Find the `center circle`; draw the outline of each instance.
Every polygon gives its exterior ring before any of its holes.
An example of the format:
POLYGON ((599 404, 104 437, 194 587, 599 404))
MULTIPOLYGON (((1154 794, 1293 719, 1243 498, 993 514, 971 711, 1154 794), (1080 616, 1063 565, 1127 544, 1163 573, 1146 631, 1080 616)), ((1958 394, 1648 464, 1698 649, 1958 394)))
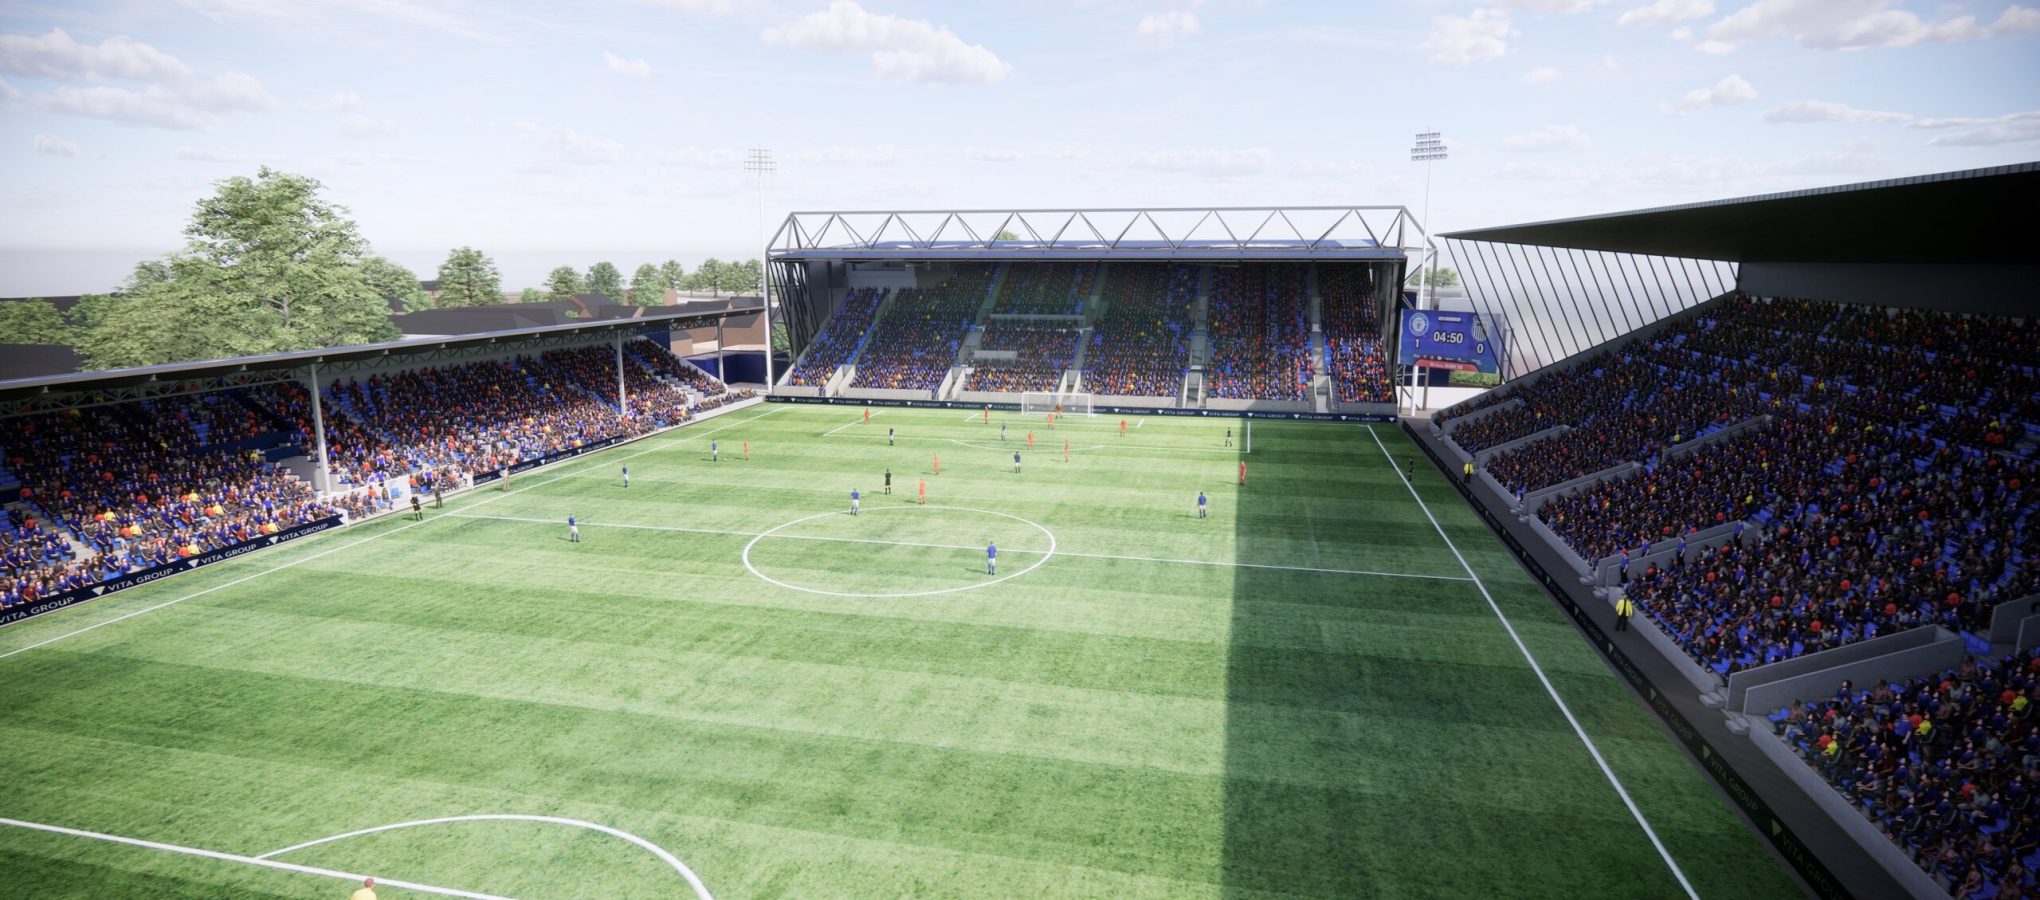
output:
POLYGON ((939 595, 987 587, 1025 575, 1043 565, 1057 551, 1054 533, 1037 522, 1012 514, 968 507, 916 505, 876 506, 861 510, 861 514, 914 513, 930 511, 964 512, 1012 520, 1034 529, 1047 539, 1048 550, 1010 551, 1037 554, 1038 558, 1031 564, 1011 573, 989 578, 980 582, 944 588, 912 591, 880 592, 833 591, 790 583, 773 577, 760 570, 752 558, 754 548, 767 539, 879 544, 933 549, 982 550, 969 546, 814 535, 779 535, 783 530, 821 519, 851 518, 847 512, 832 511, 791 520, 757 534, 743 547, 742 560, 745 567, 753 576, 769 583, 792 590, 830 596, 860 598, 883 598, 939 595))

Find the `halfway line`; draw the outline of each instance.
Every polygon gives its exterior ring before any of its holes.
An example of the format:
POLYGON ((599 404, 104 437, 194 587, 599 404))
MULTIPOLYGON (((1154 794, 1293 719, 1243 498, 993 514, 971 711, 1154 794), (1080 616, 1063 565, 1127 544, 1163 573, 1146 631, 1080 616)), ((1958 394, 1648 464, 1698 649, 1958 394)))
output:
MULTIPOLYGON (((1343 575, 1389 577, 1466 582, 1474 579, 1456 576, 1271 564, 1074 552, 1060 549, 1055 555, 1086 558, 1221 567, 1267 569, 1343 575)), ((984 548, 976 545, 961 545, 775 533, 770 537, 779 539, 961 550, 982 552, 984 548)), ((577 524, 589 527, 604 527, 724 536, 759 537, 761 532, 622 523, 602 523, 582 521, 577 524)), ((559 526, 563 524, 561 520, 526 517, 448 513, 443 517, 518 522, 559 526)), ((1001 548, 1002 552, 1021 554, 1046 554, 1047 550, 1001 548)))

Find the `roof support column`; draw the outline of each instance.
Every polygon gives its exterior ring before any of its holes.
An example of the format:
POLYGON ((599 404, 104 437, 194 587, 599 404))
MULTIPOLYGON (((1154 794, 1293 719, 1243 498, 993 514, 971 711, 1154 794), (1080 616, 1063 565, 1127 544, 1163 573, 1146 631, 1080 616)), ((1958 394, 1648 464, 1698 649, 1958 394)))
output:
POLYGON ((630 416, 625 385, 625 375, 622 345, 623 341, 621 330, 613 332, 613 338, 615 349, 617 380, 617 394, 620 414, 627 420, 630 416))
POLYGON ((312 419, 315 446, 314 469, 314 488, 322 495, 332 493, 332 480, 330 475, 327 442, 323 418, 323 408, 317 361, 307 367, 307 386, 311 397, 312 419))

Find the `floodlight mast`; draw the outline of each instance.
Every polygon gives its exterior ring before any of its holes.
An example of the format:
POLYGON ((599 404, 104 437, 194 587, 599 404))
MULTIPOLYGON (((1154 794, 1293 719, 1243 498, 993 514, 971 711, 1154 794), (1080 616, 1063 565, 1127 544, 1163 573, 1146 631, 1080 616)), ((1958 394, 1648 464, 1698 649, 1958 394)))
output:
MULTIPOLYGON (((771 149, 755 147, 749 149, 745 164, 746 171, 755 174, 758 180, 758 224, 761 237, 760 275, 761 279, 760 288, 763 307, 765 338, 765 392, 769 395, 773 392, 775 377, 773 359, 770 279, 769 275, 770 235, 765 228, 763 205, 766 176, 777 172, 771 149)), ((717 373, 728 384, 728 372, 717 373)))
MULTIPOLYGON (((1436 308, 1435 288, 1437 277, 1437 257, 1436 248, 1431 238, 1429 208, 1432 163, 1448 159, 1448 151, 1442 139, 1442 133, 1437 131, 1416 133, 1410 159, 1414 162, 1424 162, 1426 166, 1426 178, 1422 228, 1430 264, 1430 274, 1426 277, 1420 264, 1419 273, 1420 285, 1418 309, 1436 308), (1430 294, 1428 307, 1424 301, 1426 282, 1429 282, 1430 294)), ((1419 408, 1416 388, 1420 370, 1413 362, 1412 369, 1411 411, 1414 416, 1419 408)))

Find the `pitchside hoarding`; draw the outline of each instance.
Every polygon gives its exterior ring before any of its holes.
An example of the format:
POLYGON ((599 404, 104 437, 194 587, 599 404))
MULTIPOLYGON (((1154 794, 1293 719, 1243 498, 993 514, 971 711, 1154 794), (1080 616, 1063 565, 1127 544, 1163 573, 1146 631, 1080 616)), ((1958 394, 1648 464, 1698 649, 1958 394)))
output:
POLYGON ((1500 336, 1491 332, 1489 325, 1478 313, 1461 311, 1404 309, 1402 313, 1399 365, 1451 371, 1451 384, 1457 386, 1493 386, 1500 383, 1500 336))

